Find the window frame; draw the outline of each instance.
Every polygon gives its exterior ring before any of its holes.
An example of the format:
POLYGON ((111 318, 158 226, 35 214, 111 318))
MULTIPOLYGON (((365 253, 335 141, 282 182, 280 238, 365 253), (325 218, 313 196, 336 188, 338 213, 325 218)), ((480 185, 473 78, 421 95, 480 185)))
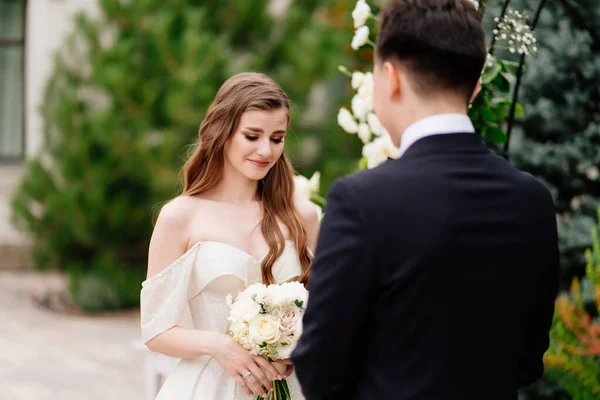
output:
MULTIPOLYGON (((17 0, 23 4, 22 23, 23 28, 21 37, 8 37, 0 36, 0 48, 21 47, 22 49, 22 55, 23 77, 21 85, 22 85, 23 96, 22 105, 22 114, 21 151, 19 155, 15 156, 7 156, 0 154, 0 165, 7 164, 20 164, 26 159, 26 143, 27 123, 26 114, 27 94, 26 90, 27 72, 26 64, 27 60, 26 53, 27 48, 26 21, 27 23, 28 0, 17 0)), ((5 0, 0 0, 1 2, 5 0)))

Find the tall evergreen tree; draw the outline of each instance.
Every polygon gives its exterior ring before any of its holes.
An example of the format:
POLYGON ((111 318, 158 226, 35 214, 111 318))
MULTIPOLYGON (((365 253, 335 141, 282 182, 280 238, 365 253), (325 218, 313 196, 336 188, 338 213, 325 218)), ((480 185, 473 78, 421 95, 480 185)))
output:
POLYGON ((582 275, 585 264, 584 250, 591 245, 590 232, 595 222, 596 211, 600 203, 600 76, 600 0, 562 0, 558 2, 547 2, 535 33, 541 45, 538 56, 528 60, 520 100, 524 104, 525 116, 519 122, 511 143, 511 160, 519 167, 528 171, 545 182, 552 191, 559 214, 559 229, 563 287, 567 286, 573 275, 582 275))
MULTIPOLYGON (((138 304, 140 284, 145 273, 147 243, 152 229, 152 211, 159 202, 174 196, 177 190, 177 174, 185 145, 193 142, 206 109, 222 82, 235 73, 248 70, 264 72, 278 81, 295 102, 294 117, 306 108, 311 87, 330 74, 335 74, 343 56, 338 50, 348 39, 327 21, 327 2, 308 0, 294 2, 278 16, 268 8, 274 4, 267 0, 177 0, 166 2, 155 0, 99 0, 102 18, 97 20, 82 14, 77 16, 75 30, 56 59, 54 71, 49 81, 42 110, 45 123, 45 140, 43 152, 29 161, 27 172, 13 200, 15 225, 34 236, 34 263, 39 267, 61 267, 69 273, 73 297, 78 305, 87 310, 113 309, 138 304)), ((296 123, 291 131, 301 130, 296 123)))

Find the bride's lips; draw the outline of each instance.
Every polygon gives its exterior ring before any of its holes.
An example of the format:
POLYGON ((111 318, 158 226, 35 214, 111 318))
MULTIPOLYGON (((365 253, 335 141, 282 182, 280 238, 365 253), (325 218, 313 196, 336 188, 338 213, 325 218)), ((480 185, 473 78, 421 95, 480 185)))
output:
POLYGON ((270 163, 271 162, 265 161, 261 161, 251 160, 247 160, 249 161, 255 165, 261 168, 263 168, 267 167, 270 163))

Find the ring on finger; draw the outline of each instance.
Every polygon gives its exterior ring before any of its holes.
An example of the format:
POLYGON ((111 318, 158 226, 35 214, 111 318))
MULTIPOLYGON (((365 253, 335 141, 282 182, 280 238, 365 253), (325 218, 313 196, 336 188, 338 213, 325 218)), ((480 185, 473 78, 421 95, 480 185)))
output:
POLYGON ((252 372, 248 372, 247 374, 242 377, 242 378, 245 382, 253 375, 252 372))

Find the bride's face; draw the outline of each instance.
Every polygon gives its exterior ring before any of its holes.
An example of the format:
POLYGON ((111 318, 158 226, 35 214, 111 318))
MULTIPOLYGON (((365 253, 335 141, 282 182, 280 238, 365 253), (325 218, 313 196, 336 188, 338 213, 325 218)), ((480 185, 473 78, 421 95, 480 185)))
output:
POLYGON ((288 123, 288 113, 286 109, 280 108, 271 111, 251 110, 244 112, 235 131, 225 144, 224 153, 226 168, 231 167, 249 179, 254 180, 262 180, 281 156, 284 149, 284 140, 288 123))

